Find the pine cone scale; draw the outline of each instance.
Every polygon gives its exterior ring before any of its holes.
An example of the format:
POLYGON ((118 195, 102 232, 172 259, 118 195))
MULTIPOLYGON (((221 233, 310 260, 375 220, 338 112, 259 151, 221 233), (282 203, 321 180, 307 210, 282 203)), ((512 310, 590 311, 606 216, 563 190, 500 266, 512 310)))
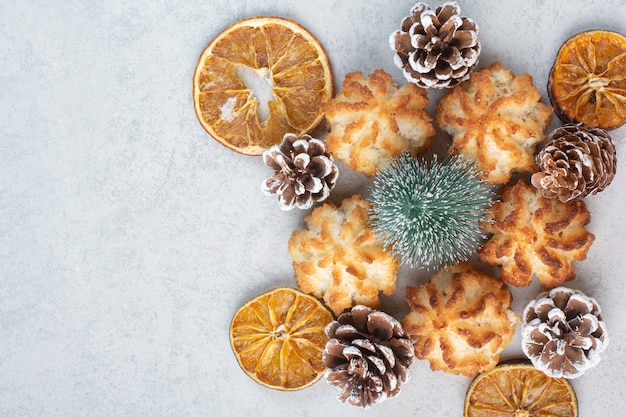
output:
POLYGON ((447 21, 452 18, 457 17, 461 10, 457 3, 445 3, 440 9, 437 13, 437 18, 440 22, 443 21, 447 21))
MULTIPOLYGON (((441 53, 433 51, 425 56, 424 55, 423 68, 425 72, 427 71, 434 70, 439 62, 441 53)), ((435 73, 436 76, 440 74, 435 73)))
POLYGON ((456 36, 456 32, 463 24, 461 17, 457 14, 455 14, 443 19, 445 23, 440 27, 438 37, 443 42, 442 49, 445 49, 448 43, 452 41, 456 36))
POLYGON ((281 169, 281 167, 276 161, 275 153, 273 152, 267 152, 262 155, 262 157, 264 164, 273 169, 277 171, 281 169))
POLYGON ((336 340, 332 340, 327 343, 325 350, 325 362, 326 366, 330 368, 334 368, 340 365, 345 361, 344 350, 345 346, 340 343, 336 340))
POLYGON ((400 31, 396 31, 395 33, 393 48, 397 50, 397 53, 403 55, 405 60, 409 53, 415 46, 412 45, 412 40, 411 36, 407 33, 401 33, 400 31))
POLYGON ((323 187, 323 183, 321 179, 317 177, 311 176, 306 176, 301 182, 303 189, 301 194, 304 194, 306 192, 313 193, 317 193, 321 191, 323 187))
POLYGON ((285 178, 284 177, 284 173, 283 175, 281 171, 273 176, 267 179, 263 184, 263 191, 267 193, 275 193, 278 189, 283 183, 285 178))
POLYGON ((277 193, 280 193, 278 199, 281 207, 289 207, 293 206, 297 196, 296 190, 287 183, 284 183, 278 188, 277 193))
POLYGON ((478 38, 475 31, 466 29, 456 30, 456 42, 453 46, 459 50, 474 47, 478 42, 478 38))
POLYGON ((351 341, 361 336, 354 326, 350 325, 339 325, 334 328, 334 333, 338 337, 351 341))
MULTIPOLYGON (((377 351, 376 347, 370 340, 366 339, 355 339, 357 340, 352 340, 352 345, 357 347, 358 348, 362 348, 357 351, 361 352, 363 348, 364 349, 372 353, 376 353, 377 351)), ((378 358, 372 357, 371 360, 374 360, 378 358)))
POLYGON ((309 155, 305 153, 301 153, 297 155, 296 155, 293 160, 293 167, 302 171, 306 171, 311 159, 310 155, 309 155))
POLYGON ((396 364, 396 359, 393 351, 390 347, 382 345, 378 345, 378 350, 382 355, 388 364, 390 368, 394 368, 396 364))
POLYGON ((450 67, 450 73, 461 68, 465 65, 465 61, 461 55, 460 56, 459 50, 455 47, 450 47, 448 54, 446 54, 445 58, 448 63, 450 67))
POLYGON ((312 158, 309 164, 308 169, 309 173, 314 177, 325 177, 331 174, 333 165, 331 161, 327 158, 317 156, 312 158))

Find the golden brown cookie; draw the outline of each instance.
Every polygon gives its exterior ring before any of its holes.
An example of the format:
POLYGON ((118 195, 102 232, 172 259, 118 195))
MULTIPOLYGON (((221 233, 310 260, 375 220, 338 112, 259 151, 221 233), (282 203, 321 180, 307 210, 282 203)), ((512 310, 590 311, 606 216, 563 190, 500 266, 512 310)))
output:
POLYGON ((324 300, 325 304, 337 315, 358 303, 374 308, 379 307, 379 290, 388 296, 394 292, 399 262, 385 250, 368 225, 368 211, 370 204, 357 195, 344 200, 339 208, 328 202, 314 209, 305 219, 307 230, 297 230, 292 233, 288 246, 289 251, 292 255, 296 281, 301 290, 324 300))
POLYGON ((583 227, 590 222, 590 214, 582 200, 572 200, 564 204, 557 199, 543 197, 540 191, 520 180, 515 185, 503 188, 502 201, 494 204, 490 210, 493 222, 485 224, 484 231, 494 234, 479 251, 479 260, 494 266, 498 265, 502 267, 500 279, 509 284, 519 287, 525 287, 531 284, 533 274, 537 276, 544 288, 553 288, 576 277, 572 262, 586 259, 587 252, 596 237, 583 227))
POLYGON ((414 156, 430 147, 431 139, 435 134, 430 117, 424 109, 429 102, 426 91, 411 83, 400 87, 392 81, 392 76, 381 69, 375 71, 366 79, 361 72, 348 73, 343 83, 343 90, 323 106, 329 131, 325 139, 329 150, 333 156, 351 168, 364 173, 368 176, 375 174, 376 170, 400 152, 406 150, 414 156))
POLYGON ((418 287, 407 287, 406 298, 411 311, 402 321, 404 328, 414 341, 415 353, 418 358, 429 360, 431 369, 466 375, 472 377, 481 372, 494 368, 498 362, 500 354, 513 337, 516 324, 520 322, 520 318, 510 307, 511 295, 506 285, 474 269, 467 264, 462 263, 450 268, 443 269, 431 277, 430 281, 418 287))
POLYGON ((514 173, 534 173, 537 169, 534 157, 536 146, 545 140, 544 131, 551 121, 553 108, 540 102, 541 95, 533 84, 532 77, 528 74, 517 76, 504 68, 497 62, 479 71, 471 74, 469 79, 451 89, 440 101, 437 108, 436 120, 441 129, 453 136, 453 143, 448 151, 461 153, 466 157, 477 160, 480 168, 484 171, 484 179, 495 184, 506 184, 514 173))

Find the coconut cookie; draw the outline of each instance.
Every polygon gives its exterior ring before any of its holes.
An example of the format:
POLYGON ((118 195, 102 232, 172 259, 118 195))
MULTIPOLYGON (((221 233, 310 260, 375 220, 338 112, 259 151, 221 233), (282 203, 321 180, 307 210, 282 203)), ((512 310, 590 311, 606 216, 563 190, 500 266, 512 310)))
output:
POLYGON ((545 288, 552 288, 575 278, 573 262, 585 259, 588 250, 596 237, 583 227, 590 222, 590 214, 582 200, 573 200, 563 203, 556 199, 543 197, 540 191, 520 180, 516 185, 504 188, 501 202, 494 204, 491 209, 491 215, 493 222, 485 224, 485 232, 494 234, 479 251, 479 260, 494 266, 498 265, 502 267, 500 279, 509 284, 519 287, 525 287, 531 284, 533 273, 545 288))
POLYGON ((337 315, 357 304, 375 308, 379 306, 379 291, 390 296, 395 289, 396 279, 399 262, 385 250, 368 225, 368 212, 370 204, 357 195, 344 200, 339 208, 328 202, 314 209, 305 219, 307 230, 294 230, 289 241, 288 249, 292 257, 296 281, 301 290, 324 300, 325 304, 337 315))
POLYGON ((520 322, 520 318, 510 307, 511 295, 506 285, 474 269, 467 264, 461 263, 453 267, 441 270, 431 277, 430 281, 416 288, 407 286, 406 299, 412 311, 401 321, 404 328, 414 341, 415 354, 420 359, 429 360, 431 369, 466 375, 472 377, 497 365, 500 353, 512 339, 515 331, 515 325, 520 322))
POLYGON ((378 168, 385 164, 401 151, 406 150, 414 156, 428 149, 435 131, 431 123, 432 119, 424 109, 429 102, 426 91, 411 83, 400 87, 392 81, 392 77, 382 69, 374 71, 367 79, 360 71, 347 74, 343 83, 343 90, 323 106, 329 131, 325 138, 329 150, 334 157, 353 169, 364 173, 368 176, 374 175, 378 168))
POLYGON ((460 153, 469 158, 477 160, 480 167, 484 172, 484 179, 495 184, 506 184, 514 173, 531 173, 536 171, 537 167, 534 156, 537 145, 545 140, 544 131, 551 121, 553 108, 540 102, 541 94, 533 84, 532 77, 528 74, 517 76, 504 68, 497 62, 479 71, 471 73, 469 80, 465 81, 451 89, 440 101, 437 108, 436 120, 441 129, 453 136, 453 143, 448 151, 460 153))

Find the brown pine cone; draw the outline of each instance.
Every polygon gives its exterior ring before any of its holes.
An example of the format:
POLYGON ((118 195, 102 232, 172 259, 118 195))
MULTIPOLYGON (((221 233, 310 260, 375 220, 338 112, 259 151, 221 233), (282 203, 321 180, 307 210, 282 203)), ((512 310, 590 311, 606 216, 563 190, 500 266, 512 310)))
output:
POLYGON ((284 137, 282 143, 271 147, 263 153, 263 160, 265 164, 275 170, 275 174, 263 182, 262 191, 268 195, 277 194, 279 205, 282 210, 289 210, 295 207, 303 209, 311 208, 314 203, 323 201, 328 197, 336 182, 338 174, 338 170, 331 155, 327 152, 325 143, 306 134, 300 137, 288 132, 284 137))
POLYGON ((541 294, 527 305, 523 314, 522 339, 522 347, 524 352, 530 359, 534 366, 552 377, 576 378, 584 373, 588 369, 598 364, 600 360, 600 353, 606 349, 609 341, 605 325, 600 316, 601 311, 595 299, 588 297, 579 291, 563 287, 558 287, 541 294))
POLYGON ((366 408, 376 403, 395 396, 400 392, 402 384, 410 379, 409 367, 414 359, 414 351, 412 342, 399 321, 383 312, 377 311, 365 306, 357 305, 349 312, 344 313, 326 327, 326 333, 330 340, 326 345, 323 355, 323 364, 329 368, 327 382, 342 389, 339 399, 352 405, 366 408))
POLYGON ((538 154, 536 158, 540 171, 534 174, 531 179, 532 184, 541 191, 545 198, 557 198, 563 202, 592 195, 605 189, 611 182, 615 176, 617 163, 615 146, 612 139, 608 133, 602 129, 581 124, 568 124, 553 131, 548 137, 545 146, 538 154))
POLYGON ((447 2, 433 11, 428 4, 418 3, 411 9, 410 15, 404 18, 401 25, 401 29, 392 33, 389 39, 391 49, 395 51, 394 63, 402 70, 406 79, 424 88, 446 88, 451 87, 468 78, 470 73, 477 64, 481 48, 478 36, 479 27, 473 20, 459 15, 461 10, 459 5, 455 2, 447 2))

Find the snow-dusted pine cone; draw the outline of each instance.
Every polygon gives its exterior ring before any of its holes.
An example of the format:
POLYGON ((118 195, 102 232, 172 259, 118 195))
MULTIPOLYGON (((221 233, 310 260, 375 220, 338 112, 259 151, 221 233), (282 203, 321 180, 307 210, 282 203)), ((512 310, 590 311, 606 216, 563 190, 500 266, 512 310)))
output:
POLYGON ((545 146, 538 154, 536 158, 540 171, 534 174, 531 179, 533 185, 541 191, 545 198, 558 198, 562 203, 577 198, 582 198, 604 190, 611 182, 615 176, 617 163, 615 146, 610 135, 602 129, 581 124, 568 124, 554 130, 548 137, 545 146))
POLYGON ((528 304, 523 313, 522 338, 522 347, 524 352, 530 359, 534 366, 550 376, 555 377, 575 378, 581 375, 588 369, 598 364, 601 352, 606 349, 609 341, 605 325, 601 318, 601 310, 595 299, 587 296, 580 291, 562 287, 558 287, 543 293, 528 304))
POLYGON ((402 384, 410 378, 409 367, 414 359, 414 350, 412 342, 399 321, 383 312, 377 311, 365 306, 357 305, 349 312, 344 313, 326 327, 326 333, 330 340, 326 345, 323 355, 323 362, 329 369, 326 379, 329 383, 342 389, 339 399, 355 406, 368 407, 387 398, 395 397, 400 391, 402 384))
POLYGON ((325 143, 321 140, 305 135, 298 137, 294 134, 288 132, 284 137, 282 143, 271 147, 263 153, 263 160, 266 165, 275 170, 275 174, 263 182, 262 191, 268 195, 277 194, 281 210, 289 210, 295 207, 303 209, 311 208, 314 203, 323 201, 328 197, 336 182, 338 174, 338 170, 331 155, 327 152, 325 143))
POLYGON ((481 48, 478 35, 480 27, 471 19, 460 16, 460 6, 455 2, 448 2, 432 10, 428 4, 418 3, 410 10, 410 15, 404 18, 401 24, 401 29, 391 34, 389 40, 391 49, 396 51, 394 62, 402 71, 407 80, 425 88, 446 88, 451 87, 468 78, 470 73, 477 64, 481 48))

